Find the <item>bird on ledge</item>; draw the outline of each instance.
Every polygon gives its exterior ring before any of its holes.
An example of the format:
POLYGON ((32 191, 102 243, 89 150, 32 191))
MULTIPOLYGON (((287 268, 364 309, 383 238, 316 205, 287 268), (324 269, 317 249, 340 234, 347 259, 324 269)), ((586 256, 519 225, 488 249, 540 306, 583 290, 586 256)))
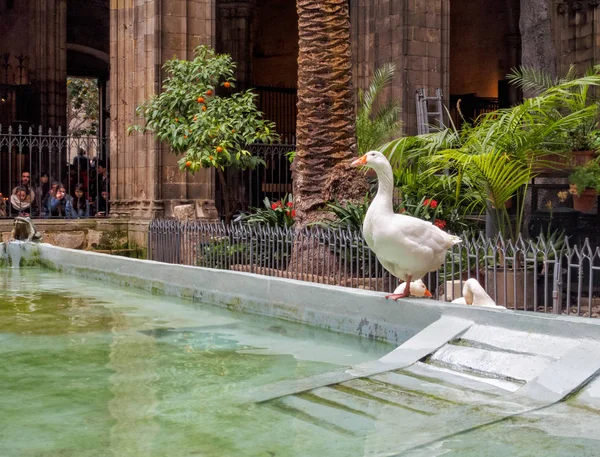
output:
POLYGON ((396 300, 411 296, 410 284, 413 278, 419 279, 429 272, 437 270, 444 262, 447 250, 462 241, 459 237, 447 233, 431 223, 408 215, 395 214, 393 210, 393 192, 394 184, 392 167, 386 157, 378 151, 371 151, 352 162, 351 166, 363 166, 371 168, 376 172, 378 181, 378 192, 369 207, 363 223, 363 234, 369 248, 373 251, 384 268, 399 279, 406 281, 404 292, 390 294, 385 297, 396 300))

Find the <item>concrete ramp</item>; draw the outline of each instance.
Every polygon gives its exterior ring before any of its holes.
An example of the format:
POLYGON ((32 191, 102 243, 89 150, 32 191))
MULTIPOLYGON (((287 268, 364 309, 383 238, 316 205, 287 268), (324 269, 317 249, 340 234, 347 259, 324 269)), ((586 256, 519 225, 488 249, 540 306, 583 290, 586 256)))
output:
POLYGON ((533 414, 574 395, 573 405, 600 408, 600 342, 587 339, 580 340, 476 324, 467 320, 442 317, 393 351, 380 359, 343 370, 292 382, 279 383, 251 393, 254 402, 333 432, 368 439, 374 435, 386 437, 384 441, 373 444, 374 455, 393 456, 424 448, 458 435, 526 414, 533 414))
POLYGON ((329 372, 302 379, 285 381, 250 391, 248 395, 248 400, 259 403, 290 395, 297 394, 318 388, 341 383, 358 378, 366 377, 407 367, 419 361, 462 333, 472 325, 470 321, 453 317, 443 316, 394 350, 385 356, 375 361, 365 363, 337 371, 329 372))

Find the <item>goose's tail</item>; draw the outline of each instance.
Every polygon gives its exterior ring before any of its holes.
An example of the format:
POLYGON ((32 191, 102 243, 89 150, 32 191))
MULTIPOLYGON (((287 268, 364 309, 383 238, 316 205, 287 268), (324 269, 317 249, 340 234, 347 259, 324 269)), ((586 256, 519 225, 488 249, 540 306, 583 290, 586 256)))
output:
POLYGON ((448 234, 448 243, 449 247, 462 243, 462 239, 460 237, 453 235, 448 234))

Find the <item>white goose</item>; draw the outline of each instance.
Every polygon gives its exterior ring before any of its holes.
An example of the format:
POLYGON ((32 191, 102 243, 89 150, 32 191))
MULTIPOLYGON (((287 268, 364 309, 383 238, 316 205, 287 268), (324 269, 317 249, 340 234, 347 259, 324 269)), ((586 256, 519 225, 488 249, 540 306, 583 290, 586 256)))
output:
POLYGON ((363 225, 363 234, 368 245, 375 254, 382 265, 392 274, 398 278, 406 281, 407 285, 402 293, 385 296, 394 300, 410 296, 410 283, 413 278, 422 278, 426 273, 436 270, 443 264, 447 249, 461 242, 460 238, 446 233, 431 223, 411 216, 397 214, 393 213, 393 173, 390 163, 384 155, 377 151, 371 151, 352 162, 352 166, 366 166, 371 168, 376 172, 378 179, 378 192, 368 209, 363 225))
MULTIPOLYGON (((424 297, 431 298, 432 296, 431 292, 427 288, 423 281, 420 279, 410 282, 410 295, 414 297, 418 297, 420 298, 424 297)), ((393 294, 398 295, 403 293, 406 287, 407 282, 403 282, 396 288, 393 294)))
POLYGON ((463 296, 452 301, 452 303, 487 307, 506 308, 503 306, 497 305, 491 297, 487 294, 485 290, 476 279, 470 278, 464 283, 462 292, 463 296))

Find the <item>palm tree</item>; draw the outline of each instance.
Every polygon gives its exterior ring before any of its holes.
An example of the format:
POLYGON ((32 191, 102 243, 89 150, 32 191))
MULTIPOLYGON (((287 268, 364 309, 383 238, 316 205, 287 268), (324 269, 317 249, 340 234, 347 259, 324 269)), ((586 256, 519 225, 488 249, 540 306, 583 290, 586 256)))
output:
POLYGON ((335 199, 357 201, 362 200, 367 190, 366 181, 360 172, 350 167, 351 159, 356 156, 355 122, 355 109, 352 84, 352 68, 348 0, 297 0, 297 9, 299 21, 298 93, 297 144, 294 166, 294 198, 298 216, 296 224, 300 228, 307 224, 324 218, 327 203, 335 199))

